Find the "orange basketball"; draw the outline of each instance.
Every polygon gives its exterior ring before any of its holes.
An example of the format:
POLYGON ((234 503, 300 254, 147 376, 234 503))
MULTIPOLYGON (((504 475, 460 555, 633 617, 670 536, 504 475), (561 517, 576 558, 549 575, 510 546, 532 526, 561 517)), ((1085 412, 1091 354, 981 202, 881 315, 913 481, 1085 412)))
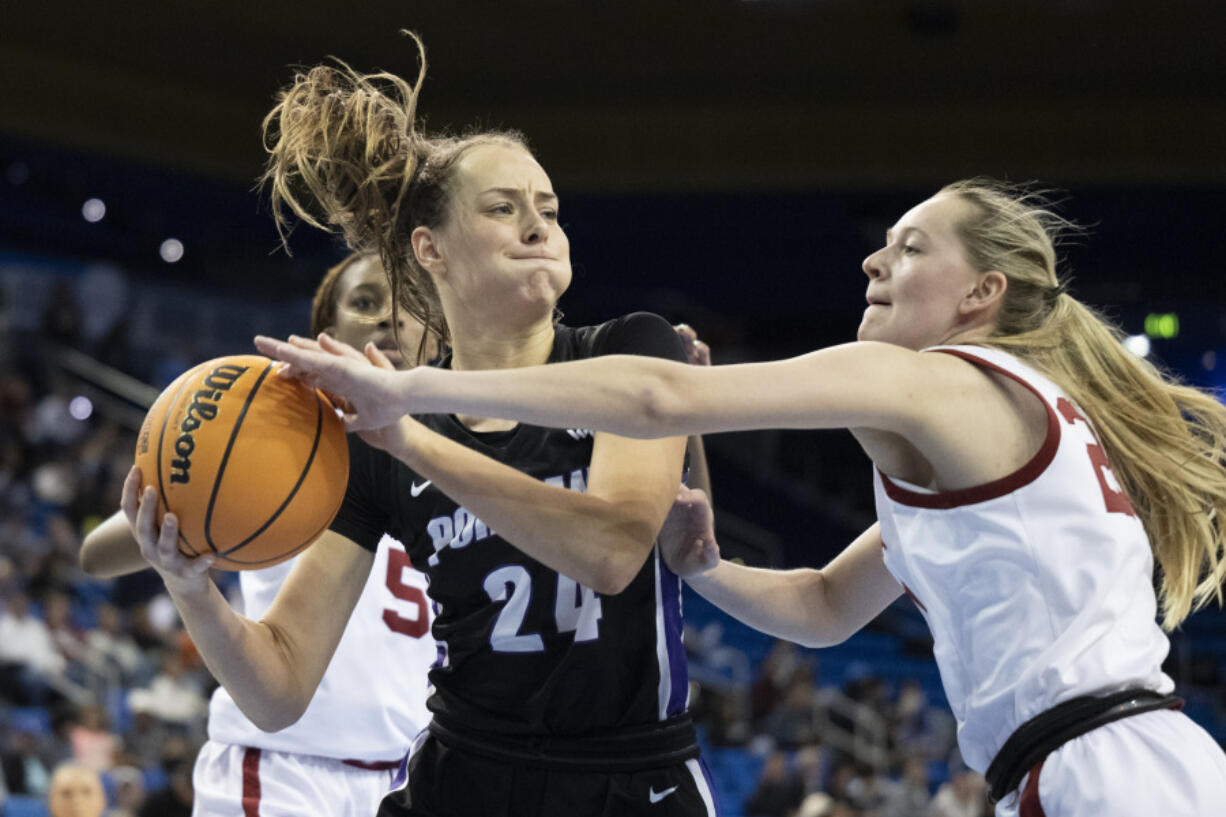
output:
POLYGON ((200 364, 179 377, 158 398, 146 416, 137 443, 136 461, 145 483, 158 491, 158 522, 168 510, 179 518, 179 550, 189 556, 216 554, 215 567, 227 570, 260 569, 289 559, 317 538, 333 520, 343 499, 348 477, 348 450, 343 426, 330 401, 321 393, 292 378, 279 374, 273 361, 253 354, 219 358, 200 364))

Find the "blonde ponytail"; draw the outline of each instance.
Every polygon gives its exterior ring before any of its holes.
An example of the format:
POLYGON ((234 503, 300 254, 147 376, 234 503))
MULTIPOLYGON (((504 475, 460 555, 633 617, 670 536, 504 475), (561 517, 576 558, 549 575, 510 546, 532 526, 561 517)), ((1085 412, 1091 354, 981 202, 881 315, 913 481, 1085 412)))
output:
POLYGON ((940 193, 960 196, 977 210, 959 229, 972 264, 981 270, 1000 270, 1009 280, 996 335, 983 343, 1009 352, 1043 372, 1066 391, 1088 417, 1107 454, 1112 470, 1144 525, 1161 572, 1159 597, 1164 628, 1174 630, 1190 613, 1215 599, 1221 605, 1226 574, 1226 532, 1219 521, 1226 517, 1226 408, 1212 394, 1183 384, 1122 347, 1123 333, 1104 317, 1066 293, 1056 274, 1053 236, 1070 223, 1055 215, 1043 195, 979 179, 947 185, 940 193))

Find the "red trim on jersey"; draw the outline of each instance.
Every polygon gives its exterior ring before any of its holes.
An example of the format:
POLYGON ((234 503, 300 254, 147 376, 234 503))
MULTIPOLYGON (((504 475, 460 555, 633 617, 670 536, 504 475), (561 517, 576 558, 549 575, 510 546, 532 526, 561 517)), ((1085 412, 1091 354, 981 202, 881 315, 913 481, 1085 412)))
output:
POLYGON ((1005 375, 1026 387, 1043 403, 1047 413, 1047 430, 1043 444, 1030 461, 1009 475, 985 484, 969 488, 931 494, 913 491, 898 485, 878 469, 886 493, 892 501, 905 505, 933 509, 946 509, 979 503, 1004 496, 1025 486, 1041 475, 1054 458, 1060 441, 1060 424, 1056 413, 1035 387, 1018 375, 979 357, 961 350, 949 349, 938 349, 934 351, 959 357, 980 367, 1005 375))
POLYGON ((257 748, 245 748, 242 764, 242 786, 241 803, 243 811, 243 817, 259 817, 259 808, 261 793, 259 774, 259 763, 261 750, 257 748))
POLYGON ((923 612, 927 612, 926 606, 922 603, 910 588, 903 582, 902 585, 905 595, 909 597, 918 608, 923 612))
POLYGON ((1046 817, 1045 812, 1041 804, 1039 794, 1039 779, 1043 763, 1041 759, 1029 772, 1029 776, 1020 796, 1019 805, 1019 817, 1046 817))
POLYGON ((365 770, 376 771, 383 771, 396 770, 399 768, 401 761, 378 761, 370 762, 351 759, 341 760, 342 764, 365 770))

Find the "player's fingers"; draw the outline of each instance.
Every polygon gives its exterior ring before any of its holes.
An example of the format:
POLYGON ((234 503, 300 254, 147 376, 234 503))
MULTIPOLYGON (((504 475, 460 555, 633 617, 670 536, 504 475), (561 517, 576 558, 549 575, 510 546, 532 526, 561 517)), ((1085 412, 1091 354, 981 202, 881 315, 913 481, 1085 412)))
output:
POLYGON ((139 467, 133 465, 124 481, 120 507, 131 525, 135 523, 140 502, 139 497, 140 493, 142 476, 139 467))
POLYGON ((365 356, 372 364, 379 368, 387 370, 395 370, 394 366, 383 352, 371 342, 368 342, 364 348, 365 356))
POLYGON ((155 490, 152 486, 146 486, 140 497, 139 506, 136 516, 136 532, 138 541, 147 542, 152 542, 156 540, 156 514, 157 498, 155 490))
POLYGON ((207 572, 213 565, 215 561, 215 557, 211 555, 206 555, 186 560, 186 569, 189 574, 199 576, 207 572))
POLYGON ((295 347, 290 343, 284 342, 277 339, 261 335, 254 336, 254 344, 259 351, 268 357, 289 362, 295 351, 295 347))
POLYGON ((172 556, 177 553, 178 529, 177 517, 172 511, 164 515, 158 536, 157 547, 159 554, 168 557, 172 556))
POLYGON ((353 347, 336 339, 325 333, 321 333, 318 338, 320 348, 325 351, 334 355, 344 357, 356 361, 367 362, 366 356, 353 347))
POLYGON ((299 336, 295 334, 291 334, 287 339, 289 344, 297 348, 312 351, 319 351, 321 346, 317 339, 299 336))
POLYGON ((695 340, 693 345, 696 362, 700 365, 711 365, 710 348, 708 344, 699 340, 695 340))

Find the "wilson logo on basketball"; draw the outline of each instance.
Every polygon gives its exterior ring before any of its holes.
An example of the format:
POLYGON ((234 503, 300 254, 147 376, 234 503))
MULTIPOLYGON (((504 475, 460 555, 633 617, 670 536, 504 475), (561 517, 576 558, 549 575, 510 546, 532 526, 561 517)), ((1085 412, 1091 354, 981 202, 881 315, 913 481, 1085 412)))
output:
POLYGON ((230 365, 222 365, 215 368, 204 381, 206 388, 197 391, 187 409, 179 427, 181 432, 174 445, 175 459, 171 460, 169 480, 173 483, 190 483, 191 455, 195 448, 193 434, 203 423, 214 419, 218 413, 218 404, 224 392, 229 390, 248 368, 230 365))

